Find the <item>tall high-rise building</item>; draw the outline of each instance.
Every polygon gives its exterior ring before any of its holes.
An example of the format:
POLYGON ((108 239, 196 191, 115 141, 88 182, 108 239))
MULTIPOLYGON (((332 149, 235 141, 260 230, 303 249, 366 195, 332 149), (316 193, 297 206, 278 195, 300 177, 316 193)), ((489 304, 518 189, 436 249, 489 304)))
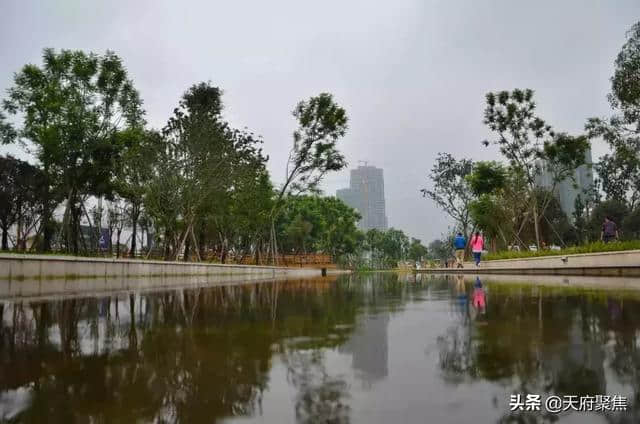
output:
POLYGON ((359 212, 362 217, 358 224, 358 228, 364 231, 371 229, 386 230, 388 225, 387 220, 384 193, 384 183, 383 170, 377 167, 364 165, 350 171, 350 187, 348 188, 337 190, 336 196, 345 203, 359 212))
MULTIPOLYGON (((575 201, 578 195, 582 196, 583 202, 588 195, 594 184, 592 169, 592 157, 590 149, 585 154, 585 164, 577 168, 574 172, 573 178, 568 178, 561 181, 556 184, 554 192, 558 199, 561 207, 569 219, 573 219, 573 215, 575 208, 575 201)), ((538 163, 542 172, 536 177, 536 184, 540 187, 551 188, 553 185, 553 176, 546 168, 544 163, 538 163)))

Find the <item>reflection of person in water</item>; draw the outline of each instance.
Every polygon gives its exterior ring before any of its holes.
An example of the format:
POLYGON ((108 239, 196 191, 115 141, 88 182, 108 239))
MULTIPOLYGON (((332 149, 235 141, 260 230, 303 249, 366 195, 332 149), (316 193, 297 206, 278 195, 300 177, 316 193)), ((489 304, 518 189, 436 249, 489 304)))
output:
POLYGON ((467 317, 467 312, 468 298, 465 287, 464 279, 463 275, 456 275, 454 290, 456 298, 456 303, 458 311, 460 312, 465 322, 467 317))
POLYGON ((472 304, 478 313, 483 314, 486 312, 486 294, 481 281, 478 276, 474 285, 474 289, 472 299, 472 304))
POLYGON ((620 318, 622 314, 622 310, 618 301, 610 298, 608 300, 608 310, 610 317, 612 321, 615 321, 620 318))
POLYGON ((459 274, 456 277, 455 285, 455 289, 456 295, 458 295, 465 294, 466 297, 464 279, 463 275, 459 274))

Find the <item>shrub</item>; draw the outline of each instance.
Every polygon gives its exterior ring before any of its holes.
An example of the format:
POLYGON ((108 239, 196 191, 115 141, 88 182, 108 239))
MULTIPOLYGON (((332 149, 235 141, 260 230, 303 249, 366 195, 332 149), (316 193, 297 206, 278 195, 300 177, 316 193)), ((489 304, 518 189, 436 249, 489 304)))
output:
POLYGON ((488 254, 485 259, 486 260, 514 259, 521 258, 552 256, 575 254, 620 251, 640 249, 640 240, 633 240, 631 241, 620 241, 608 243, 596 242, 583 245, 575 246, 556 251, 550 250, 528 251, 504 251, 488 254))

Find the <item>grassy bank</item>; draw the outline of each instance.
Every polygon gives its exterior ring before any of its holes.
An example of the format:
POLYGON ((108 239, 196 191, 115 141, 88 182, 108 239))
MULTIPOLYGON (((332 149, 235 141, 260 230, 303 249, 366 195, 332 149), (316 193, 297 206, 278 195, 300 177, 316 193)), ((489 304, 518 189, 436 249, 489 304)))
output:
POLYGON ((489 254, 482 259, 487 260, 513 259, 522 258, 553 256, 575 254, 593 253, 604 252, 619 251, 640 249, 640 240, 634 240, 632 241, 621 241, 608 243, 596 242, 583 245, 570 247, 560 250, 519 251, 503 251, 489 254))

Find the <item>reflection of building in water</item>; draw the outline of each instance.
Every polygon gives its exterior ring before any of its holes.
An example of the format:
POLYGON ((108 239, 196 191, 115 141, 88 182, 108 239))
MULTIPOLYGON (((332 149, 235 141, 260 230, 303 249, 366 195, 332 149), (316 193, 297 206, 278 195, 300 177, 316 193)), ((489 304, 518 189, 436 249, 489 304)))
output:
POLYGON ((342 353, 352 354, 352 366, 356 372, 356 374, 364 382, 370 384, 384 378, 388 375, 388 332, 389 314, 385 314, 367 315, 363 317, 351 338, 338 350, 342 353))
POLYGON ((606 380, 604 365, 606 357, 605 352, 600 342, 592 339, 591 330, 586 330, 581 318, 577 316, 572 322, 567 333, 567 350, 563 351, 552 350, 543 352, 542 363, 544 368, 550 375, 550 381, 556 391, 566 395, 577 394, 606 393, 606 380))

